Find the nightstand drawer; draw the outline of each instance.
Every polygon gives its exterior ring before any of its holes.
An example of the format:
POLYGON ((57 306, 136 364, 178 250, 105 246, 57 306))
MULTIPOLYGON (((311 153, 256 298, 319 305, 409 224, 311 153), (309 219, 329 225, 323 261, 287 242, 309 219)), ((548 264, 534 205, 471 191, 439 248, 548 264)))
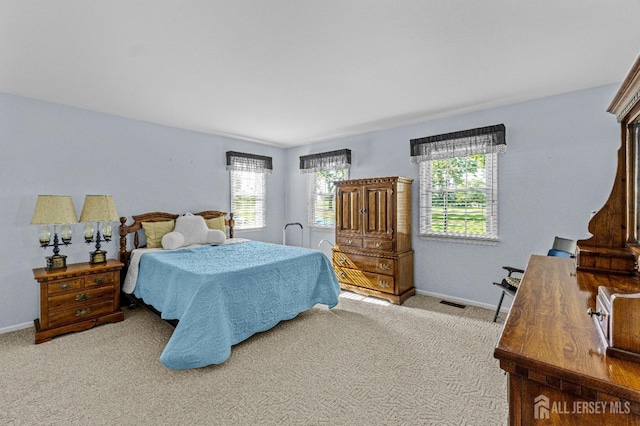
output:
POLYGON ((67 310, 89 304, 94 304, 103 301, 113 301, 114 291, 113 286, 106 286, 100 288, 65 294, 60 295, 50 298, 48 304, 50 311, 67 310))
POLYGON ((395 268, 395 260, 393 259, 368 256, 355 254, 345 253, 334 251, 333 254, 333 259, 334 265, 338 266, 364 270, 365 271, 393 275, 395 268))
POLYGON ((114 312, 113 301, 109 300, 98 304, 94 304, 63 311, 56 312, 49 315, 49 326, 54 327, 66 325, 75 322, 81 321, 102 315, 114 312))
POLYGON ((115 281, 115 275, 112 271, 107 273, 97 274, 93 274, 85 278, 85 287, 98 286, 114 283, 115 281))
POLYGON ((395 281, 393 276, 384 275, 366 272, 359 270, 337 267, 334 266, 335 271, 339 282, 345 282, 345 283, 361 287, 369 288, 387 293, 393 293, 395 290, 395 281))
POLYGON ((70 279, 54 281, 48 284, 47 289, 48 294, 52 295, 53 294, 69 291, 80 289, 83 287, 84 278, 73 278, 75 279, 70 279))

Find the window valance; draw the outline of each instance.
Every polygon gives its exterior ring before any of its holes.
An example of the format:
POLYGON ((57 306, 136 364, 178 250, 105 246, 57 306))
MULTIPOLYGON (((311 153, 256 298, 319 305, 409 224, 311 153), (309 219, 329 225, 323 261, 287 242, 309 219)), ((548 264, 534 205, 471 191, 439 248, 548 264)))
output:
POLYGON ((411 156, 412 162, 416 163, 424 161, 456 157, 463 157, 480 154, 496 153, 506 153, 505 128, 504 124, 499 124, 485 127, 414 139, 410 139, 411 156))
POLYGON ((226 170, 243 171, 270 174, 272 171, 272 157, 230 151, 226 152, 227 164, 226 170))
POLYGON ((323 171, 343 169, 349 169, 351 165, 351 150, 346 149, 339 150, 309 155, 300 157, 300 168, 302 173, 314 173, 319 171, 323 171))

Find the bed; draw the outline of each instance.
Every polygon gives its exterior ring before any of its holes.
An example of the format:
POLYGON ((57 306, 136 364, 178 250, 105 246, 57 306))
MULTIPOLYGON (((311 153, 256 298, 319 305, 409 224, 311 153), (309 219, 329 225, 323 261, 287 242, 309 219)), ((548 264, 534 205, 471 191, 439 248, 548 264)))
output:
MULTIPOLYGON (((194 244, 169 250, 145 247, 140 234, 149 242, 149 227, 176 221, 176 230, 181 216, 160 211, 134 216, 132 225, 126 225, 126 218, 120 218, 120 259, 125 265, 123 293, 135 301, 150 307, 165 320, 174 320, 175 329, 160 357, 160 361, 167 367, 173 369, 189 369, 224 363, 230 355, 232 346, 259 332, 269 330, 281 321, 290 319, 320 303, 332 308, 338 303, 339 285, 330 262, 321 251, 233 238, 233 217, 224 220, 229 238, 218 244, 194 244), (128 249, 128 240, 133 240, 132 249, 128 249)), ((226 213, 212 210, 194 214, 208 220, 224 218, 226 213)))

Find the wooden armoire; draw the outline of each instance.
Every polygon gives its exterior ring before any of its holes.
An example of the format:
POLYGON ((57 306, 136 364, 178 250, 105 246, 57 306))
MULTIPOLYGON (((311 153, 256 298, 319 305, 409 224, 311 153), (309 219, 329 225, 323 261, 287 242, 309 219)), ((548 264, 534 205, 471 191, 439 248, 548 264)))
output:
POLYGON ((334 182, 336 187, 336 244, 333 248, 333 265, 341 288, 360 294, 374 296, 386 299, 395 304, 402 304, 406 299, 415 294, 412 240, 411 191, 412 179, 401 177, 382 177, 349 180, 334 182))

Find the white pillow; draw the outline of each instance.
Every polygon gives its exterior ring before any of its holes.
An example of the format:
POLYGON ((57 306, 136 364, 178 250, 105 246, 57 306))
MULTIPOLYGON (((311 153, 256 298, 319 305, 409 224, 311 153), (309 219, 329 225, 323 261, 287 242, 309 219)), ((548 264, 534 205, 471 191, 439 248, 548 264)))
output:
POLYGON ((209 243, 208 240, 209 229, 206 224, 205 220, 202 216, 194 215, 191 213, 186 213, 185 215, 177 218, 174 231, 182 234, 184 238, 183 246, 188 246, 194 244, 205 244, 209 243))
POLYGON ((184 235, 179 232, 174 231, 168 233, 163 236, 161 241, 163 249, 175 249, 184 246, 184 235))
POLYGON ((207 242, 209 244, 224 244, 226 240, 226 236, 225 233, 220 230, 216 229, 209 229, 208 233, 207 242))

